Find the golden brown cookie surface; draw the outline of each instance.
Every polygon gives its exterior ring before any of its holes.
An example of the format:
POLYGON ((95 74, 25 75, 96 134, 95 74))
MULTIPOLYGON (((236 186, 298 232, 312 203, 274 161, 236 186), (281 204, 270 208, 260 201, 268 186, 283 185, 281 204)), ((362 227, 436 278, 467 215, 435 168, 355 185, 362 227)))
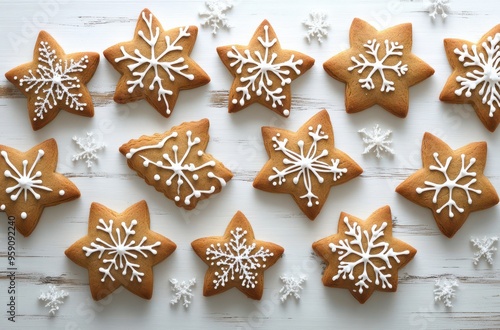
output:
POLYGON ((393 237, 392 232, 392 218, 389 206, 385 206, 372 213, 366 220, 362 220, 346 213, 342 212, 339 220, 337 233, 313 243, 313 250, 326 261, 327 265, 322 277, 323 285, 330 287, 348 289, 353 296, 361 303, 365 303, 374 291, 396 292, 398 283, 398 270, 412 260, 417 251, 411 246, 404 242, 393 237))
POLYGON ((380 31, 361 19, 355 18, 352 23, 350 30, 350 48, 332 57, 324 63, 324 68, 330 76, 346 84, 345 93, 345 104, 347 113, 356 113, 377 104, 396 116, 404 118, 408 114, 409 102, 409 88, 432 75, 434 71, 431 67, 411 52, 412 44, 412 25, 408 23, 399 25, 380 31))
POLYGON ((495 189, 483 172, 486 164, 487 147, 486 142, 480 142, 472 143, 458 149, 453 150, 444 142, 430 133, 425 133, 422 144, 422 156, 423 168, 410 176, 396 188, 397 192, 414 203, 432 210, 435 220, 441 232, 448 237, 452 237, 461 227, 465 222, 470 212, 486 209, 499 203, 499 198, 495 189))

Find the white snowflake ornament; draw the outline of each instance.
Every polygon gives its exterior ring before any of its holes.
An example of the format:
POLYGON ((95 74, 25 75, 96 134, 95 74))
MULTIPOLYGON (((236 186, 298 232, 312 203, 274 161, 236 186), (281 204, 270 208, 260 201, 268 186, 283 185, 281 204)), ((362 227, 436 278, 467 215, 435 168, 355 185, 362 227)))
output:
POLYGON ((311 42, 311 38, 316 38, 320 44, 324 41, 322 38, 327 36, 330 25, 327 21, 327 16, 325 13, 313 12, 301 23, 308 29, 307 33, 305 37, 306 37, 309 43, 311 42))
POLYGON ((182 300, 182 305, 187 309, 191 303, 191 299, 193 298, 192 287, 196 284, 196 280, 197 279, 193 278, 187 282, 183 281, 179 283, 178 279, 171 279, 169 280, 171 284, 171 289, 174 293, 174 297, 170 302, 173 306, 182 300))
POLYGON ((371 131, 366 131, 365 127, 357 132, 360 133, 364 136, 362 138, 364 143, 367 145, 363 152, 364 155, 373 151, 378 159, 382 158, 382 152, 385 152, 394 155, 395 153, 393 149, 389 146, 393 143, 390 139, 392 132, 391 130, 385 130, 384 133, 377 123, 371 131))
POLYGON ((233 0, 208 0, 204 2, 207 8, 203 11, 199 12, 199 16, 203 18, 201 25, 206 26, 212 27, 212 34, 216 36, 218 29, 223 28, 229 29, 233 26, 230 25, 225 12, 233 7, 233 0))
POLYGON ((72 156, 72 161, 85 160, 88 168, 91 168, 93 165, 93 161, 98 159, 97 153, 105 148, 105 143, 97 142, 94 136, 94 132, 87 132, 85 137, 80 137, 74 136, 72 139, 77 145, 81 152, 72 156))
POLYGON ((434 298, 435 302, 439 301, 443 302, 446 307, 451 308, 452 304, 451 300, 455 297, 455 290, 459 285, 458 280, 453 277, 440 277, 435 281, 434 298))
POLYGON ((55 315, 61 305, 64 304, 64 299, 70 294, 63 290, 59 290, 53 285, 49 285, 47 292, 42 292, 38 298, 41 301, 46 302, 45 307, 49 308, 49 314, 55 315))
POLYGON ((293 296, 295 299, 300 300, 300 293, 303 289, 302 285, 307 279, 306 275, 301 275, 297 277, 284 275, 279 277, 283 283, 283 287, 279 291, 281 294, 280 298, 281 302, 285 302, 289 296, 293 296))
POLYGON ((471 238, 471 244, 479 250, 474 254, 473 261, 474 265, 478 264, 481 258, 484 258, 491 266, 493 263, 493 256, 495 251, 498 249, 494 246, 498 240, 498 237, 494 236, 490 237, 485 237, 481 239, 477 238, 471 238))
POLYGON ((447 11, 449 8, 449 4, 450 0, 430 0, 427 5, 428 13, 429 11, 429 16, 433 19, 435 19, 437 15, 439 15, 444 19, 448 16, 447 11))

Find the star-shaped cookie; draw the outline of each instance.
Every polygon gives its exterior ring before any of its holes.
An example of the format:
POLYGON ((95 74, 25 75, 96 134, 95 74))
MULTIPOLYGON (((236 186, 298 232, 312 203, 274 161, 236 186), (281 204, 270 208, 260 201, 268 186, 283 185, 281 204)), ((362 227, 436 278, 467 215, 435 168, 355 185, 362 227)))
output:
POLYGON ((452 150, 446 143, 429 133, 425 133, 422 144, 422 156, 423 168, 414 173, 397 187, 395 191, 409 200, 421 206, 431 209, 439 229, 446 236, 451 238, 462 226, 471 212, 482 210, 498 204, 499 198, 495 189, 488 179, 483 173, 486 165, 487 147, 486 142, 478 142, 469 144, 456 150, 452 150))
POLYGON ((144 9, 139 16, 133 40, 120 43, 110 47, 104 51, 104 55, 109 62, 121 75, 116 88, 114 96, 115 102, 123 104, 134 101, 144 99, 163 116, 168 118, 172 113, 180 90, 191 89, 207 84, 211 79, 193 59, 189 56, 194 46, 197 36, 198 30, 196 26, 185 26, 164 31, 158 20, 148 9, 144 9))
POLYGON ((342 212, 338 223, 338 233, 315 242, 312 246, 315 252, 326 261, 327 265, 324 271, 322 279, 324 286, 347 289, 361 304, 365 303, 374 291, 396 292, 398 283, 398 270, 412 260, 417 251, 411 246, 404 242, 393 237, 392 232, 392 219, 390 207, 384 206, 374 212, 364 221, 346 213, 342 212))
POLYGON ((475 44, 468 41, 457 39, 444 39, 444 46, 448 60, 453 70, 444 87, 440 95, 440 100, 451 103, 464 104, 468 103, 472 105, 477 115, 485 127, 492 132, 496 129, 500 122, 500 24, 489 31, 475 44))
POLYGON ((332 57, 324 63, 324 68, 330 76, 346 84, 345 93, 346 113, 356 113, 377 104, 396 116, 403 118, 407 115, 409 107, 409 88, 432 75, 434 71, 431 67, 411 52, 412 44, 412 25, 408 23, 399 25, 380 31, 361 19, 355 18, 352 23, 349 36, 350 42, 350 48, 332 57))
POLYGON ((73 114, 89 117, 94 116, 94 108, 92 99, 86 85, 92 77, 97 68, 99 61, 99 53, 86 52, 66 54, 54 38, 47 32, 41 31, 38 36, 33 55, 33 61, 19 66, 9 71, 5 75, 7 79, 27 97, 29 117, 33 130, 39 130, 49 123, 56 117, 61 109, 73 114))
POLYGON ((264 143, 269 159, 254 180, 253 184, 255 188, 269 192, 291 194, 299 207, 310 219, 314 220, 321 210, 327 199, 331 187, 342 184, 360 175, 363 171, 358 164, 343 152, 335 148, 333 130, 328 112, 326 110, 322 110, 311 118, 295 132, 273 127, 263 127, 262 132, 264 143))
POLYGON ((247 297, 258 300, 262 297, 264 286, 264 271, 276 263, 285 250, 280 246, 270 242, 256 240, 251 225, 243 213, 238 211, 229 223, 223 236, 206 237, 198 239, 192 242, 192 246, 197 255, 209 266, 205 276, 203 291, 204 296, 210 296, 224 292, 234 287, 244 293, 247 297))
POLYGON ((55 139, 49 139, 35 146, 26 152, 22 152, 9 146, 0 145, 0 211, 6 212, 9 219, 15 220, 15 224, 18 232, 25 236, 29 236, 37 225, 45 207, 53 206, 62 203, 71 201, 81 196, 78 188, 66 177, 56 172, 58 156, 58 148, 55 139))
POLYGON ((290 113, 291 99, 291 82, 303 74, 313 66, 314 59, 297 51, 282 49, 274 30, 268 21, 264 20, 256 30, 249 44, 245 46, 239 45, 232 45, 217 47, 218 54, 224 64, 234 78, 229 94, 228 111, 231 113, 239 111, 254 103, 259 103, 280 115, 288 117, 290 113))
POLYGON ((91 204, 88 228, 88 234, 70 246, 65 252, 66 256, 80 266, 88 269, 90 290, 94 300, 101 300, 123 285, 126 289, 144 299, 151 299, 153 291, 153 267, 171 255, 176 248, 176 244, 160 234, 150 230, 150 219, 148 207, 146 201, 141 201, 131 206, 121 213, 116 212, 98 203, 91 204))

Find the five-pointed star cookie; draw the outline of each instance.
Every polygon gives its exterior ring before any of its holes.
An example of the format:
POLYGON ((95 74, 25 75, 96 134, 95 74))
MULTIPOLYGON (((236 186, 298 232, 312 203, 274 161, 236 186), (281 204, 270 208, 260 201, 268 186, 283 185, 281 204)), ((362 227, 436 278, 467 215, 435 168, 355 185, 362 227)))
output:
POLYGON ((500 24, 489 31, 475 44, 468 41, 457 39, 444 39, 444 46, 448 60, 453 70, 444 87, 440 95, 440 100, 446 102, 462 104, 468 103, 472 105, 482 123, 488 130, 493 132, 497 127, 500 122, 500 101, 500 24))
POLYGON ((253 187, 269 192, 284 193, 290 193, 299 207, 313 221, 321 210, 329 194, 331 187, 344 183, 362 174, 362 168, 348 156, 334 146, 334 138, 332 125, 327 110, 322 110, 310 119, 296 132, 270 127, 263 127, 262 132, 264 143, 269 159, 253 181, 253 187))
POLYGON ((150 219, 148 207, 146 201, 141 201, 131 206, 121 213, 116 212, 99 203, 92 203, 89 217, 88 234, 69 247, 65 252, 66 256, 80 266, 88 269, 90 290, 94 300, 103 299, 122 285, 131 292, 145 299, 151 299, 153 291, 153 267, 171 255, 176 248, 176 244, 160 234, 150 230, 150 219))
POLYGON ((355 18, 352 23, 350 30, 350 48, 332 57, 324 63, 324 68, 331 77, 346 83, 345 94, 345 104, 347 113, 355 113, 366 109, 376 104, 398 117, 406 117, 409 106, 409 88, 432 75, 434 71, 431 67, 411 52, 412 42, 412 27, 410 23, 398 25, 384 30, 379 31, 361 19, 355 18))
POLYGON ((33 130, 40 129, 49 123, 56 117, 60 110, 64 110, 73 114, 89 117, 94 116, 94 108, 90 94, 86 86, 96 70, 99 62, 99 53, 86 52, 66 54, 53 37, 45 31, 40 31, 34 50, 33 61, 19 66, 5 73, 6 78, 20 90, 28 98, 28 112, 33 130))
POLYGON ((55 172, 58 158, 57 142, 53 139, 49 139, 25 152, 23 152, 0 144, 0 211, 6 212, 9 219, 15 219, 15 224, 18 232, 25 236, 29 236, 36 227, 45 207, 52 206, 73 200, 80 196, 79 190, 71 181, 61 174, 55 172))
POLYGON ((122 75, 117 85, 114 97, 116 103, 126 103, 138 100, 144 99, 164 117, 170 116, 177 100, 179 91, 199 87, 208 83, 210 78, 189 55, 194 47, 198 30, 196 26, 186 26, 164 31, 158 20, 148 9, 144 9, 139 16, 133 40, 117 44, 105 50, 104 55, 114 68, 122 75))
POLYGON ((329 287, 349 289, 350 293, 362 304, 371 296, 374 291, 396 292, 398 283, 398 270, 412 260, 417 251, 413 247, 402 241, 392 237, 392 218, 389 206, 385 206, 372 213, 365 221, 343 212, 340 216, 337 233, 313 243, 313 250, 326 261, 327 265, 322 278, 323 284, 329 287))
POLYGON ((208 198, 213 194, 219 193, 232 177, 232 173, 220 162, 211 155, 205 152, 209 139, 209 122, 207 118, 194 122, 186 122, 164 133, 150 136, 143 136, 136 140, 132 140, 120 147, 120 151, 127 159, 128 166, 132 169, 150 185, 154 186, 157 191, 161 192, 168 198, 174 201, 177 206, 190 210, 196 207, 198 202, 208 198))
POLYGON ((229 94, 228 111, 231 113, 239 111, 256 102, 261 104, 280 115, 288 117, 290 113, 291 99, 291 82, 311 68, 314 63, 314 59, 297 51, 282 49, 273 28, 268 21, 264 20, 259 26, 247 46, 238 45, 218 46, 217 51, 222 61, 234 78, 229 94))
POLYGON ((276 263, 285 250, 280 246, 270 242, 256 240, 251 225, 243 213, 238 211, 234 216, 227 227, 224 236, 207 237, 198 239, 192 242, 192 246, 197 255, 209 266, 205 276, 203 291, 204 296, 210 296, 227 291, 231 288, 235 287, 250 298, 260 300, 262 296, 264 287, 264 271, 276 263))
POLYGON ((396 188, 397 192, 409 200, 421 206, 431 209, 437 224, 442 233, 450 238, 459 230, 466 220, 470 212, 481 210, 494 206, 500 201, 495 189, 483 172, 486 164, 487 146, 486 142, 478 142, 469 144, 456 150, 452 150, 446 143, 429 133, 425 133, 422 144, 422 156, 423 168, 414 173, 396 188))

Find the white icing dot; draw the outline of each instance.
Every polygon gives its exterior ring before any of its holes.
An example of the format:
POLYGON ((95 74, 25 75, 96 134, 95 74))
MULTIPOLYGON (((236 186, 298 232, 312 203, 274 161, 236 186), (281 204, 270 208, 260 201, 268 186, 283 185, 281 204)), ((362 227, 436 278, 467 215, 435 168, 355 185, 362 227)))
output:
POLYGON ((64 196, 65 195, 65 191, 64 190, 60 190, 59 193, 60 196, 64 196))
POLYGON ((154 176, 154 180, 157 181, 161 180, 160 179, 160 175, 156 174, 154 176))
POLYGON ((27 213, 26 212, 22 212, 21 214, 21 218, 24 219, 28 218, 27 217, 27 213))
POLYGON ((203 151, 199 150, 197 154, 199 155, 197 156, 202 156, 203 155, 203 151))
POLYGON ((181 200, 180 199, 180 197, 179 196, 175 196, 174 200, 177 201, 181 200))
POLYGON ((233 104, 237 104, 238 100, 237 102, 237 99, 233 99, 232 102, 233 104))
POLYGON ((2 211, 5 210, 6 207, 3 203, 0 207, 0 211, 1 209, 2 211))
POLYGON ((285 116, 289 116, 290 112, 290 111, 286 109, 284 110, 283 111, 283 115, 285 116))
POLYGON ((193 180, 198 180, 199 178, 200 177, 196 174, 193 175, 193 180))

